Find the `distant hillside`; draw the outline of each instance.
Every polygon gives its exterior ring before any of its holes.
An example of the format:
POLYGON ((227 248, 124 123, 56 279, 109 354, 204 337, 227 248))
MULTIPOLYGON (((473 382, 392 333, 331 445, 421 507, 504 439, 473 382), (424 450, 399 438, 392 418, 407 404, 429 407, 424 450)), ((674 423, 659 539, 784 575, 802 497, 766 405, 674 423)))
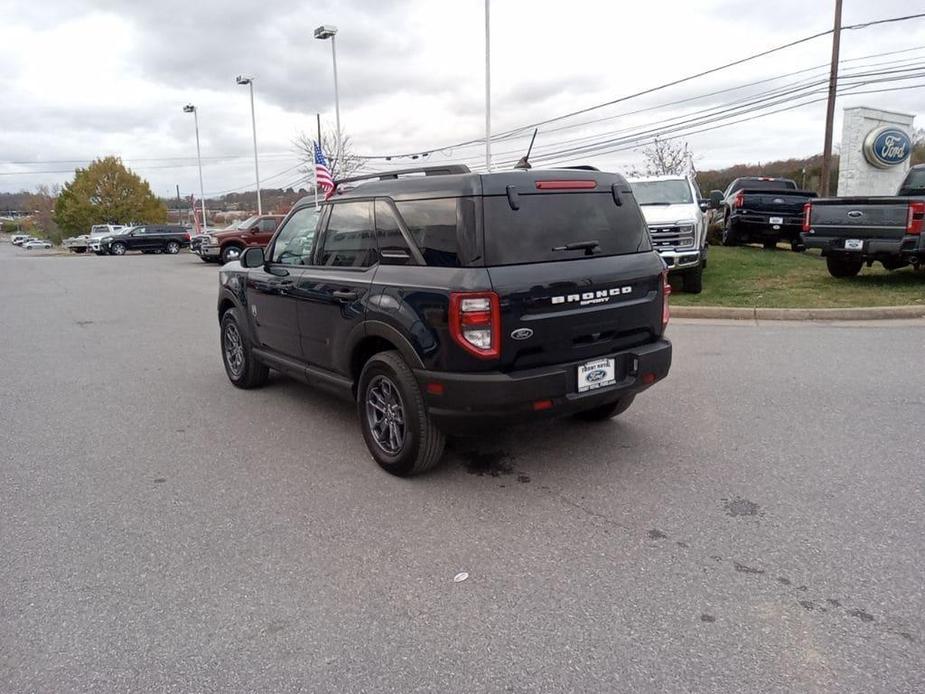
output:
MULTIPOLYGON (((724 190, 729 183, 737 177, 758 175, 789 178, 794 180, 805 189, 820 192, 821 186, 822 153, 805 158, 783 160, 753 164, 739 164, 719 170, 706 170, 697 172, 697 183, 705 196, 713 189, 724 190)), ((916 133, 916 143, 913 149, 911 160, 913 164, 925 163, 925 132, 919 129, 916 133)), ((833 192, 837 189, 839 158, 834 154, 831 188, 833 192)))

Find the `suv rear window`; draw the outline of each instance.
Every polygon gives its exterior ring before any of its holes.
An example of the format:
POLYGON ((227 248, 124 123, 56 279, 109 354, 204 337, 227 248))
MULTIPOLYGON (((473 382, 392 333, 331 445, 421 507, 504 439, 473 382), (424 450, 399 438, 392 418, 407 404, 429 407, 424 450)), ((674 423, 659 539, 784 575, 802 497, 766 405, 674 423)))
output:
POLYGON ((594 256, 620 255, 651 250, 646 224, 636 204, 615 205, 611 192, 603 193, 557 193, 520 195, 518 211, 512 209, 506 196, 484 197, 484 236, 486 265, 504 265, 569 260, 587 257, 585 250, 552 250, 573 243, 595 241, 599 244, 594 256))

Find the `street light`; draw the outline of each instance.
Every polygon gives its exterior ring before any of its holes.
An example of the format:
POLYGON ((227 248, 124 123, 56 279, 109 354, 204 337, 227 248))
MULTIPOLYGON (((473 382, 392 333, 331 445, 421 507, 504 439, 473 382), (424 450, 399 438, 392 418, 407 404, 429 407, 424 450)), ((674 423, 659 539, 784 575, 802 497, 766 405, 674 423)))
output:
POLYGON ((200 146, 198 122, 198 112, 196 106, 188 104, 183 107, 183 113, 192 113, 194 118, 199 176, 202 214, 202 224, 204 230, 207 222, 202 170, 201 153, 200 146))
POLYGON ((238 75, 235 82, 239 85, 247 85, 250 89, 250 95, 252 122, 255 166, 255 171, 257 190, 257 207, 258 215, 262 215, 262 209, 260 187, 259 167, 257 146, 256 127, 254 104, 254 93, 253 78, 240 75, 238 75))
POLYGON ((338 83, 335 36, 338 30, 336 26, 330 25, 322 25, 314 30, 314 38, 321 40, 331 39, 334 81, 335 103, 336 129, 336 145, 335 162, 339 164, 341 156, 341 133, 339 103, 338 83))

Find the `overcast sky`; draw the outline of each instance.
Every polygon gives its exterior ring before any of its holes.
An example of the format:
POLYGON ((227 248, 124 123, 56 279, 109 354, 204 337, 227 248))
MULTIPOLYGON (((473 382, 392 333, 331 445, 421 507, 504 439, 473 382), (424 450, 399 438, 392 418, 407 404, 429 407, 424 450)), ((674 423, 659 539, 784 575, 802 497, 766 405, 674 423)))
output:
MULTIPOLYGON (((53 1, 0 0, 4 29, 0 39, 3 91, 0 101, 0 191, 15 191, 70 180, 74 166, 113 153, 149 180, 158 195, 198 192, 193 118, 181 111, 186 102, 198 106, 206 195, 254 186, 248 89, 235 85, 236 74, 254 74, 261 173, 267 187, 301 185, 291 142, 301 131, 314 132, 316 111, 333 127, 333 87, 330 43, 312 39, 314 26, 336 24, 342 124, 358 153, 373 155, 427 151, 484 136, 484 0, 345 0, 240 2, 235 0, 53 1)), ((611 100, 831 28, 833 3, 826 0, 650 0, 646 3, 609 0, 492 0, 492 108, 495 133, 611 100)), ((824 68, 737 90, 742 85, 825 64, 831 55, 830 35, 782 52, 653 94, 539 128, 536 151, 539 156, 568 146, 612 139, 650 122, 652 126, 797 82, 824 78, 824 68)), ((701 169, 812 154, 822 149, 824 104, 818 104, 686 137, 701 169)), ((848 71, 865 72, 925 66, 925 19, 844 32, 841 52, 848 71), (863 56, 917 48, 922 50, 873 58, 863 56)), ((901 82, 855 85, 854 89, 903 88, 891 92, 839 97, 835 141, 840 137, 840 108, 862 103, 921 115, 925 77, 901 82)), ((845 25, 925 11, 925 0, 844 0, 845 25)), ((576 157, 576 161, 621 171, 641 159, 638 150, 623 150, 576 157)), ((428 161, 483 163, 483 144, 430 154, 428 161)), ((498 160, 516 159, 526 139, 495 143, 498 160)), ((409 165, 411 160, 395 160, 371 166, 409 165)))

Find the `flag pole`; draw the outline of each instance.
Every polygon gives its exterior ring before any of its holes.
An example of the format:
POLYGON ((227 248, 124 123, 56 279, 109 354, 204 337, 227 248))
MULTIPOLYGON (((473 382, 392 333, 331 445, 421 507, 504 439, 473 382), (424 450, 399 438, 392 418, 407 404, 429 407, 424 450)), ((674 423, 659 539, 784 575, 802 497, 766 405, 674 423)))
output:
MULTIPOLYGON (((313 166, 315 186, 314 198, 316 210, 319 204, 318 199, 318 189, 317 166, 313 166)), ((321 148, 321 137, 320 114, 316 112, 317 136, 317 146, 321 148)), ((314 151, 313 153, 313 162, 314 160, 314 151)))

